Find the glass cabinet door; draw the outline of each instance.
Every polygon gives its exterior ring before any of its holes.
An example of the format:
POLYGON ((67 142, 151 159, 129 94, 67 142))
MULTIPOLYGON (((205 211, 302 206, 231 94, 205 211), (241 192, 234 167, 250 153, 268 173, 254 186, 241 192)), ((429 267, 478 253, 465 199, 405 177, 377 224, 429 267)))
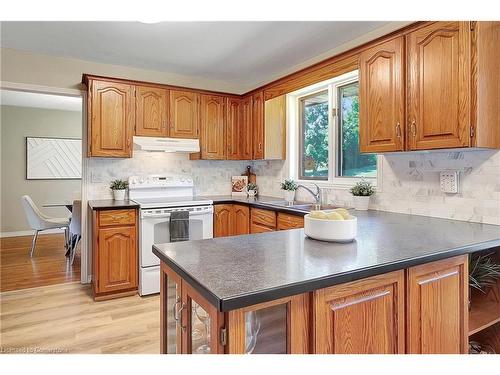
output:
POLYGON ((309 301, 308 294, 302 294, 259 304, 231 311, 228 315, 228 326, 230 338, 228 352, 235 354, 266 354, 309 353, 309 335, 308 331, 309 301))
POLYGON ((276 305, 253 311, 249 311, 245 313, 245 354, 287 354, 287 318, 289 305, 285 304, 276 305))
POLYGON ((161 353, 168 354, 181 354, 181 328, 180 323, 181 295, 181 282, 176 274, 168 274, 162 269, 160 274, 161 276, 161 291, 162 295, 161 302, 161 353), (166 298, 162 297, 166 294, 166 298))
POLYGON ((217 311, 215 307, 207 302, 206 300, 187 284, 183 283, 182 290, 182 300, 184 307, 182 318, 185 328, 183 335, 182 349, 183 353, 196 354, 214 354, 223 352, 222 345, 219 339, 219 330, 223 321, 223 314, 217 311))

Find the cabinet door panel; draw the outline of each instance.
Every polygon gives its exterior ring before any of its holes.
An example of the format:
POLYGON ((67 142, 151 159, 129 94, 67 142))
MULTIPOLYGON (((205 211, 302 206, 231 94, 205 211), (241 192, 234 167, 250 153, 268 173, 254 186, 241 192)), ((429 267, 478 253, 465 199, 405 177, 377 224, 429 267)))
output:
POLYGON ((301 294, 230 311, 228 315, 229 337, 229 343, 228 353, 233 354, 306 354, 310 352, 309 337, 309 317, 310 311, 309 294, 301 294))
POLYGON ((302 228, 304 227, 304 218, 300 216, 286 214, 282 213, 278 213, 277 216, 277 230, 284 230, 302 228))
POLYGON ((134 87, 130 85, 103 81, 91 81, 90 118, 90 156, 103 157, 131 157, 132 153, 132 149, 131 145, 132 139, 135 116, 134 87))
POLYGON ((220 342, 220 330, 224 325, 224 318, 223 313, 217 311, 215 307, 209 303, 195 290, 188 284, 182 281, 182 312, 181 323, 183 327, 181 345, 183 354, 220 354, 224 353, 224 349, 220 342))
POLYGON ((360 56, 360 101, 359 105, 360 115, 360 152, 375 152, 402 151, 404 146, 403 138, 404 118, 404 89, 403 50, 403 37, 399 37, 364 51, 360 56))
POLYGON ((214 237, 222 237, 231 236, 233 232, 233 209, 231 204, 219 204, 214 206, 214 237))
POLYGON ((409 353, 434 354, 453 354, 466 353, 468 349, 467 341, 468 337, 468 284, 467 256, 458 257, 413 267, 408 270, 407 294, 408 303, 407 312, 407 321, 408 332, 407 345, 409 353))
POLYGON ((319 290, 314 293, 315 319, 315 352, 326 354, 373 354, 404 353, 404 271, 395 272, 319 290))
POLYGON ((470 36, 467 22, 437 22, 412 32, 407 36, 408 50, 408 67, 409 81, 408 92, 409 114, 408 118, 410 148, 415 150, 444 148, 463 147, 469 146, 470 139, 469 135, 470 107, 469 109, 470 94, 469 90, 470 70, 469 42, 470 36))
POLYGON ((168 135, 168 128, 167 124, 168 116, 168 90, 143 86, 138 86, 136 89, 136 116, 135 135, 142 136, 165 137, 168 135))
POLYGON ((225 98, 220 96, 201 95, 201 155, 202 159, 225 159, 226 152, 225 147, 225 98))
POLYGON ((241 112, 241 99, 228 98, 227 107, 226 106, 227 113, 226 117, 227 121, 227 135, 226 139, 227 155, 227 159, 234 160, 240 159, 240 134, 241 112))
POLYGON ((183 91, 176 91, 172 90, 170 93, 170 137, 179 138, 198 138, 199 130, 199 94, 193 92, 183 91))
POLYGON ((178 310, 181 303, 181 278, 167 267, 162 264, 160 274, 160 292, 161 296, 160 303, 160 352, 163 354, 181 354, 182 349, 181 342, 182 333, 181 324, 178 323, 178 310))
POLYGON ((137 271, 136 232, 135 226, 100 228, 98 232, 98 279, 99 284, 97 292, 101 293, 132 288, 137 287, 137 271))
POLYGON ((252 126, 253 128, 252 120, 253 104, 251 95, 241 100, 241 119, 239 133, 241 151, 240 154, 240 159, 247 160, 252 159, 252 144, 253 146, 252 137, 252 126))
POLYGON ((250 233, 250 220, 249 207, 242 205, 233 205, 234 214, 233 219, 233 230, 231 235, 241 235, 250 233))
POLYGON ((253 95, 253 154, 252 158, 255 160, 264 159, 264 94, 262 90, 253 95))

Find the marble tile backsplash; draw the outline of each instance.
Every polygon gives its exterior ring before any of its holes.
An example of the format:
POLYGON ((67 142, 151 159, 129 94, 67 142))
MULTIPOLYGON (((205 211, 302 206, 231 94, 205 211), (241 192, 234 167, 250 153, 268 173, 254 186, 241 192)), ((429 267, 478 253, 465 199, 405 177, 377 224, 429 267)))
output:
MULTIPOLYGON (((500 225, 500 151, 490 150, 467 150, 469 151, 406 153, 385 154, 382 158, 382 173, 381 190, 371 200, 370 209, 496 224, 500 225), (440 191, 439 172, 445 170, 460 170, 459 194, 445 194, 440 191)), ((132 159, 116 159, 94 158, 89 159, 90 181, 88 188, 91 199, 110 198, 111 193, 108 187, 110 181, 117 178, 127 178, 132 175, 162 173, 192 175, 196 184, 195 193, 199 195, 230 194, 231 189, 230 182, 231 176, 243 173, 247 165, 251 165, 257 176, 257 181, 261 195, 281 197, 280 182, 287 177, 287 170, 285 161, 191 161, 187 155, 179 154, 136 152, 132 159)), ((347 189, 327 189, 322 190, 328 202, 350 206, 353 199, 347 189)), ((298 199, 310 200, 308 193, 298 192, 298 199)))
MULTIPOLYGON (((372 198, 370 205, 371 209, 395 212, 494 224, 500 225, 500 151, 492 150, 469 150, 446 152, 438 151, 386 154, 382 156, 382 179, 379 192, 372 198), (439 172, 446 170, 456 170, 460 172, 458 194, 445 194, 440 191, 439 172)), ((262 194, 280 196, 279 181, 287 177, 287 168, 283 161, 258 162, 253 165, 258 177, 258 183, 262 194)), ((322 189, 328 202, 349 206, 352 205, 352 195, 345 189, 322 189)), ((297 198, 301 200, 311 200, 309 193, 298 192, 297 198)))
POLYGON ((252 162, 244 161, 211 161, 205 160, 193 161, 189 160, 189 155, 181 154, 154 152, 140 152, 134 151, 134 158, 126 159, 96 158, 89 158, 90 182, 88 188, 90 199, 106 199, 112 196, 109 186, 110 181, 118 178, 125 179, 134 175, 165 174, 193 176, 195 186, 195 195, 218 195, 231 193, 231 175, 241 175, 252 162))

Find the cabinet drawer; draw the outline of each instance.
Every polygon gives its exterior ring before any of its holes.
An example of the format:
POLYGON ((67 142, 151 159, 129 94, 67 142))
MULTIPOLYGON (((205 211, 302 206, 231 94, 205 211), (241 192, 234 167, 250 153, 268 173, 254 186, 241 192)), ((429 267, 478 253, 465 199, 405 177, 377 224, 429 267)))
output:
POLYGON ((128 224, 133 225, 136 223, 136 210, 132 209, 127 210, 111 210, 99 211, 99 226, 101 227, 105 226, 120 225, 128 224))
POLYGON ((252 223, 250 227, 250 233, 252 234, 268 232, 273 232, 274 230, 273 228, 269 228, 269 227, 258 224, 252 223))
POLYGON ((278 213, 277 216, 277 229, 280 230, 295 229, 304 227, 304 218, 300 216, 286 214, 282 213, 278 213))
POLYGON ((251 218, 252 224, 257 224, 266 226, 271 228, 274 229, 276 228, 276 213, 273 211, 261 209, 253 208, 251 210, 251 218))

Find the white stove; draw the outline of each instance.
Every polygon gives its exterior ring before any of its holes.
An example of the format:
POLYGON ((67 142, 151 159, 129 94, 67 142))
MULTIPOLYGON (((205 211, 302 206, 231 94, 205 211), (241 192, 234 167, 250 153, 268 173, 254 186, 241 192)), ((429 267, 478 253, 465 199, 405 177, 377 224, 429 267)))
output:
POLYGON ((129 198, 140 204, 140 228, 139 241, 140 245, 139 258, 139 295, 146 295, 160 292, 160 261, 152 252, 152 245, 170 242, 170 214, 174 211, 189 211, 189 236, 190 240, 213 238, 213 201, 208 199, 194 196, 194 186, 192 177, 178 176, 150 175, 148 176, 134 176, 129 178, 129 198))

